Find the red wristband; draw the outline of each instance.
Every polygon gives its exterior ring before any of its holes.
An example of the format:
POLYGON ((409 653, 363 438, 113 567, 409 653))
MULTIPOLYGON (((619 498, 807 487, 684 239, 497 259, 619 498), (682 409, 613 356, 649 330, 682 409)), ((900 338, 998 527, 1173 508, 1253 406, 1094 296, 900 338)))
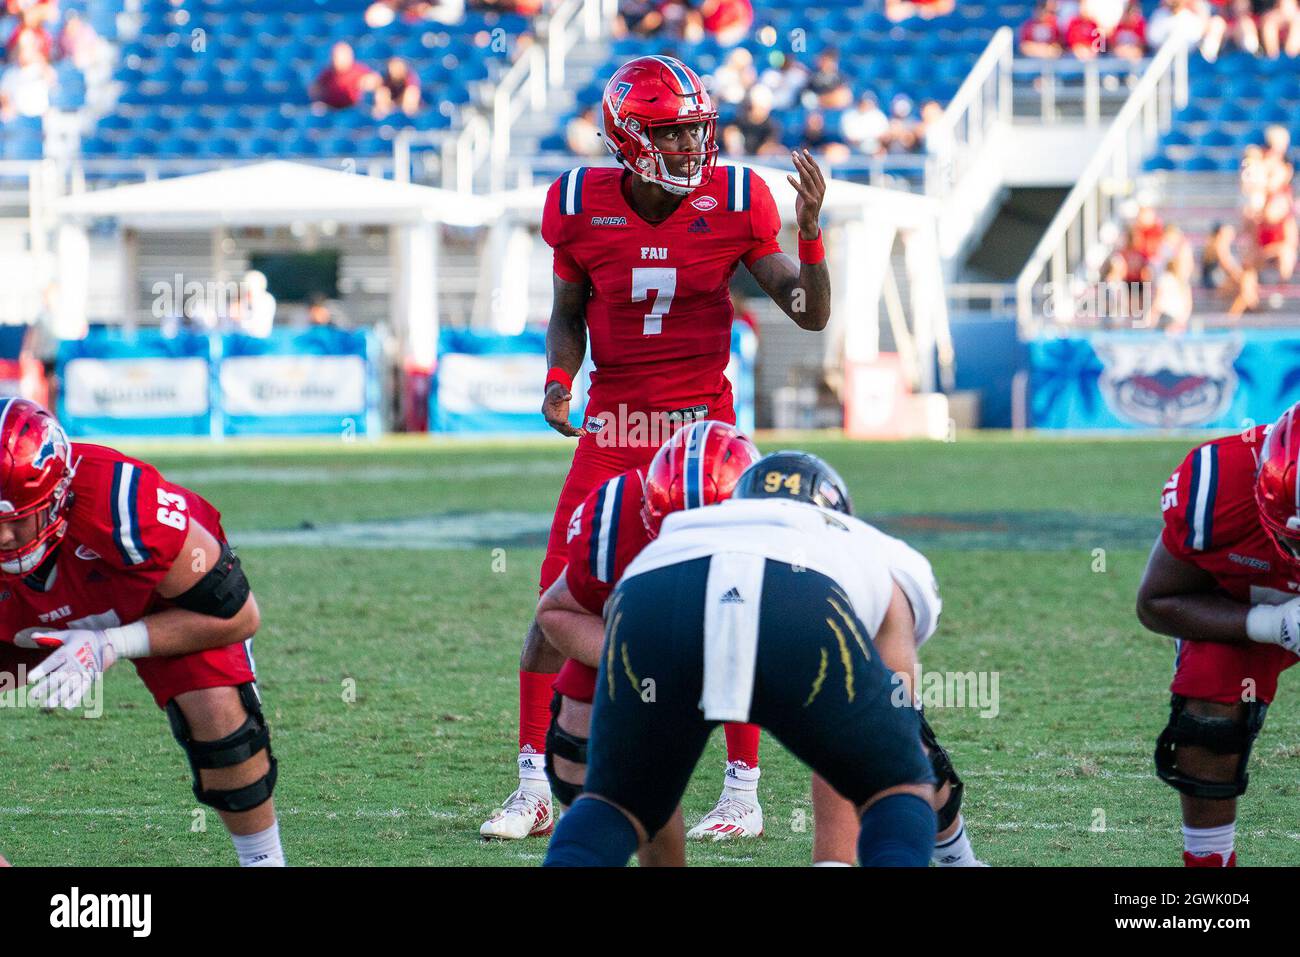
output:
POLYGON ((562 385, 566 391, 572 392, 572 378, 563 368, 557 367, 551 367, 548 371, 545 386, 544 388, 549 388, 549 385, 554 382, 562 385))
POLYGON ((825 254, 820 228, 817 236, 813 241, 805 240, 800 236, 798 242, 798 254, 800 262, 806 264, 813 265, 823 262, 825 254))

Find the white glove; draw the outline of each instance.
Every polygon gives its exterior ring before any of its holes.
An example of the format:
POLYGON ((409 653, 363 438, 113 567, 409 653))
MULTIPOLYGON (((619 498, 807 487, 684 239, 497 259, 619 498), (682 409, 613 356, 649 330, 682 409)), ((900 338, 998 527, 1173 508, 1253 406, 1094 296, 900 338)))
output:
POLYGON ((1300 654, 1300 598, 1296 598, 1280 605, 1261 604, 1253 606, 1247 617, 1246 630, 1249 638, 1256 642, 1277 644, 1296 654, 1300 654))
POLYGON ((39 648, 55 647, 54 651, 28 673, 29 699, 47 709, 61 707, 69 710, 77 708, 98 677, 122 657, 139 657, 149 654, 147 626, 141 621, 132 625, 105 630, 72 629, 64 631, 55 630, 25 629, 24 640, 39 648))

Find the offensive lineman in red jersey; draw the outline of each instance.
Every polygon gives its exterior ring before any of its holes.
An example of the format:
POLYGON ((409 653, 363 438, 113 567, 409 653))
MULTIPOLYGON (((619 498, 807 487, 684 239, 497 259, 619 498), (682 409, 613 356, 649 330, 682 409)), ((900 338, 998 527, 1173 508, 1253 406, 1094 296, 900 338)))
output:
POLYGON ((1210 442, 1194 449, 1163 488, 1164 529, 1150 556, 1137 600, 1137 616, 1148 629, 1178 638, 1170 722, 1159 738, 1154 759, 1158 776, 1180 792, 1186 866, 1235 866, 1234 838, 1237 798, 1247 790, 1249 754, 1276 692, 1279 673, 1295 664, 1300 647, 1300 489, 1300 406, 1288 409, 1275 424, 1210 442))
MULTIPOLYGON (((649 55, 627 63, 613 74, 603 94, 604 139, 622 168, 577 168, 562 175, 551 187, 544 207, 542 235, 554 251, 554 300, 547 336, 548 373, 542 413, 555 430, 579 440, 573 464, 559 497, 538 585, 543 592, 564 569, 566 533, 573 510, 600 483, 631 468, 644 467, 678 425, 707 418, 734 423, 731 389, 726 377, 733 314, 728 281, 742 261, 766 293, 801 329, 823 330, 830 313, 830 281, 821 241, 819 214, 827 183, 808 152, 792 154, 798 177, 786 176, 797 193, 799 265, 782 253, 776 238, 782 224, 770 193, 761 177, 740 166, 715 167, 717 113, 697 74, 673 57, 649 55), (572 381, 584 358, 589 334, 595 367, 582 430, 569 424, 572 381)), ((525 638, 520 667, 519 787, 479 830, 485 838, 515 838, 548 833, 552 825, 550 790, 542 767, 553 682, 563 660, 534 622, 525 638)), ((745 734, 747 750, 757 750, 755 729, 745 734)))
POLYGON ((249 645, 261 618, 238 559, 226 543, 218 511, 199 495, 166 481, 153 467, 102 446, 70 442, 54 417, 31 401, 8 398, 0 411, 0 669, 14 685, 31 684, 30 699, 47 708, 74 709, 115 661, 129 657, 170 724, 192 767, 196 799, 216 809, 231 835, 242 866, 284 866, 272 794, 278 772, 256 687, 249 645))
MULTIPOLYGON (((567 567, 541 598, 536 617, 551 644, 568 658, 557 677, 545 761, 553 794, 566 806, 572 805, 584 781, 593 694, 604 635, 603 606, 626 567, 656 536, 667 513, 711 505, 729 498, 741 474, 761 456, 750 440, 730 424, 707 420, 684 427, 657 452, 647 470, 631 469, 599 486, 574 510, 567 533, 567 567)), ((694 829, 702 840, 760 836, 764 827, 757 798, 758 767, 728 768, 722 795, 713 811, 694 829)), ((681 809, 645 849, 642 865, 685 865, 681 809)))

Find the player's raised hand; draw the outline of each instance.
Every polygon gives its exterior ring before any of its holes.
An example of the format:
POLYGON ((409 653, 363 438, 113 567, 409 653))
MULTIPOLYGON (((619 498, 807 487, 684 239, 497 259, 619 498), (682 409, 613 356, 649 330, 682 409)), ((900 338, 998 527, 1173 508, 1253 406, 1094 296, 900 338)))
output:
POLYGON ((564 435, 572 437, 582 436, 581 430, 573 427, 569 420, 569 406, 572 399, 572 393, 559 382, 551 382, 547 387, 541 410, 548 424, 554 429, 564 435))
POLYGON ((797 192, 796 207, 796 218, 802 238, 810 241, 816 239, 820 231, 820 211, 826 190, 826 181, 819 166, 807 149, 792 152, 793 163, 799 176, 797 181, 794 176, 787 174, 787 180, 797 192))
POLYGON ((36 638, 50 636, 61 640, 61 644, 28 674, 30 700, 47 709, 61 707, 70 710, 76 708, 93 685, 96 676, 107 670, 118 659, 117 650, 104 631, 74 629, 65 631, 39 632, 36 638))

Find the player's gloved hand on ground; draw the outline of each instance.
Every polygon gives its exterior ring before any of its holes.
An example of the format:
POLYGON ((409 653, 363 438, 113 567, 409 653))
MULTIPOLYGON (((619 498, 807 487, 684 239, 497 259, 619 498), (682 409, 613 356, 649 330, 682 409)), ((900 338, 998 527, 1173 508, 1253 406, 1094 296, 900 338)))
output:
POLYGON ((1246 628, 1248 636, 1256 642, 1277 644, 1296 654, 1300 654, 1300 597, 1279 605, 1256 604, 1248 614, 1246 628))
POLYGON ((102 630, 77 629, 61 630, 26 629, 25 640, 32 642, 31 647, 54 649, 49 656, 28 673, 29 699, 46 709, 60 707, 71 710, 79 705, 93 684, 97 675, 103 673, 121 657, 138 657, 148 653, 148 631, 143 622, 124 627, 102 630))
POLYGON ((543 404, 541 410, 548 424, 554 429, 564 435, 574 437, 582 436, 581 430, 573 427, 569 420, 569 404, 572 399, 572 393, 559 382, 552 382, 547 387, 543 404))

